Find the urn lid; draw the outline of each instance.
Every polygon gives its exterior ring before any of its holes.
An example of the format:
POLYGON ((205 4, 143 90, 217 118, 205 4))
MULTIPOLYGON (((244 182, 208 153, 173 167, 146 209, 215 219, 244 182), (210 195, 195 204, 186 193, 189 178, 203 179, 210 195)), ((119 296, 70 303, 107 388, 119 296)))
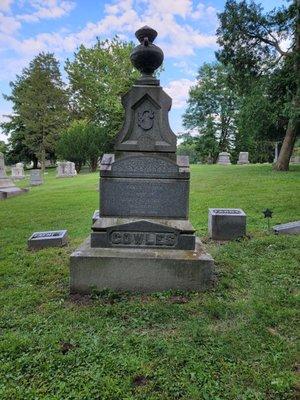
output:
MULTIPOLYGON (((139 45, 134 48, 130 56, 133 66, 142 73, 142 79, 146 80, 148 84, 158 84, 158 80, 154 79, 152 75, 156 69, 160 67, 163 61, 164 56, 162 50, 157 46, 153 42, 157 36, 157 31, 150 27, 146 25, 136 31, 135 34, 140 43, 139 45)), ((139 81, 141 82, 141 78, 139 81)))
POLYGON ((144 39, 147 38, 148 38, 149 42, 153 43, 153 42, 157 36, 157 31, 150 27, 146 25, 136 31, 135 34, 136 38, 138 39, 140 43, 143 43, 144 39))

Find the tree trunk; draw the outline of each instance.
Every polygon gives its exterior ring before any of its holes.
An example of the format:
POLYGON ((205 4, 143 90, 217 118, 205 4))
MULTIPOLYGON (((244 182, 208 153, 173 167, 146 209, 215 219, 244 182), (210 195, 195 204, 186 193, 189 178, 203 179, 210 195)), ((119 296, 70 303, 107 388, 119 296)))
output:
POLYGON ((33 161, 33 169, 37 169, 38 167, 38 158, 36 157, 34 157, 32 161, 33 161))
POLYGON ((80 171, 82 167, 82 162, 75 162, 75 168, 77 173, 79 174, 80 171))
POLYGON ((297 131, 297 125, 296 121, 290 120, 288 126, 284 140, 277 161, 274 166, 274 169, 278 171, 288 171, 289 169, 289 164, 290 158, 292 154, 295 142, 297 131))
POLYGON ((297 134, 299 134, 300 124, 300 118, 299 114, 300 104, 300 13, 300 0, 295 0, 296 6, 296 17, 295 48, 293 56, 294 56, 294 68, 296 79, 296 92, 294 97, 292 101, 292 112, 293 114, 289 121, 285 137, 279 154, 278 159, 273 168, 278 171, 288 171, 290 158, 292 154, 297 134))
POLYGON ((43 148, 41 152, 41 161, 40 159, 42 173, 44 173, 45 169, 45 157, 46 157, 45 153, 45 149, 43 148))
POLYGON ((94 158, 91 158, 89 162, 90 170, 91 172, 95 172, 97 170, 98 164, 98 157, 94 158))

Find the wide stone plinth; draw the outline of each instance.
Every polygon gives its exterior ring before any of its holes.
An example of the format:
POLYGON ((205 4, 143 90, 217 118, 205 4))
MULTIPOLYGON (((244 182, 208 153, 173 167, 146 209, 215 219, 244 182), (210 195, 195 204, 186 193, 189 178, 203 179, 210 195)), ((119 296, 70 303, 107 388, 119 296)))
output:
POLYGON ((91 248, 89 237, 70 257, 70 292, 75 293, 90 293, 93 289, 102 290, 107 288, 118 291, 148 292, 154 292, 168 290, 190 290, 201 291, 211 287, 215 275, 213 258, 205 252, 199 239, 197 239, 195 250, 138 249, 91 248))
POLYGON ((12 179, 6 178, 0 178, 0 200, 4 200, 8 198, 24 194, 25 193, 29 190, 27 189, 22 189, 15 186, 11 180, 12 179))

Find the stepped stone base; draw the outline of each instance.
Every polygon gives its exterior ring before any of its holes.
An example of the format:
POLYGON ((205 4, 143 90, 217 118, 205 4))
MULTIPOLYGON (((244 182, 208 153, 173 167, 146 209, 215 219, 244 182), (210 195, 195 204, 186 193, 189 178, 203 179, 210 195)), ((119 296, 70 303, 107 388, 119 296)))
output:
POLYGON ((215 278, 215 271, 214 262, 211 256, 205 252, 199 239, 197 237, 195 250, 143 249, 129 248, 91 248, 90 237, 71 255, 70 264, 70 293, 90 293, 92 289, 102 290, 106 288, 118 291, 128 291, 148 293, 173 289, 201 291, 207 289, 212 285, 215 278))
POLYGON ((1 178, 0 181, 0 200, 4 200, 8 198, 24 194, 25 193, 29 190, 27 189, 21 189, 15 186, 12 181, 8 178, 1 178))

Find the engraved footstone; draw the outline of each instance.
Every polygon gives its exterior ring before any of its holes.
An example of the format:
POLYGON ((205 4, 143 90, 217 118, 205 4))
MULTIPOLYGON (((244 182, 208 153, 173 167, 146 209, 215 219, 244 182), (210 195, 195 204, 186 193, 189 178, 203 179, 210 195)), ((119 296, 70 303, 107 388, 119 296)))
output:
POLYGON ((67 244, 68 237, 67 234, 67 230, 61 230, 57 231, 52 231, 34 232, 30 237, 28 240, 28 249, 32 250, 36 250, 48 247, 61 247, 67 244))
POLYGON ((213 209, 209 209, 208 222, 208 229, 209 237, 215 240, 233 240, 242 237, 246 236, 246 215, 243 210, 239 209, 219 208, 215 208, 213 209))
POLYGON ((299 235, 300 233, 300 221, 293 221, 295 222, 291 222, 283 224, 275 225, 273 228, 273 230, 276 235, 287 234, 294 234, 299 235))

